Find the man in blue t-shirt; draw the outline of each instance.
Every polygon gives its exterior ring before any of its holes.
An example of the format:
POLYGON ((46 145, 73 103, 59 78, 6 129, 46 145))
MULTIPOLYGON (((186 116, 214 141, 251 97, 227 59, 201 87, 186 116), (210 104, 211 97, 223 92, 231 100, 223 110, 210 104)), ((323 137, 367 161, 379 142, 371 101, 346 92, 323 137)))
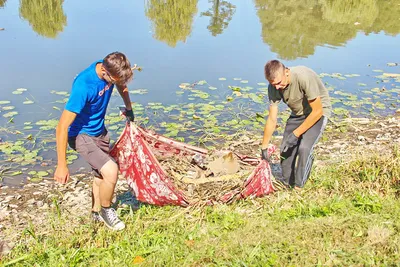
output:
POLYGON ((110 139, 104 123, 107 107, 115 84, 123 100, 126 108, 126 116, 130 121, 134 121, 134 116, 131 105, 127 83, 132 79, 133 75, 130 63, 124 54, 117 52, 107 55, 104 59, 95 62, 77 76, 74 80, 71 93, 56 129, 56 135, 58 163, 54 176, 55 180, 63 184, 69 180, 69 172, 66 159, 67 142, 75 150, 89 163, 96 174, 93 182, 92 193, 92 216, 94 220, 103 222, 110 228, 114 230, 121 230, 126 226, 118 217, 111 204, 118 177, 118 166, 109 154, 110 145, 110 139))

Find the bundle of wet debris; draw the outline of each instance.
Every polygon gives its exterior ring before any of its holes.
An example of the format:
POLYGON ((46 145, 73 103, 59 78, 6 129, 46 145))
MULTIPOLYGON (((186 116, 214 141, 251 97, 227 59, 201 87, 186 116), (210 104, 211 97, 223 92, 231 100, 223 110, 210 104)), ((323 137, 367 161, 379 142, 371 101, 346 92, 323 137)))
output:
MULTIPOLYGON (((251 141, 252 144, 244 142, 240 142, 230 146, 224 150, 218 150, 212 153, 206 155, 184 156, 165 156, 157 155, 157 159, 165 171, 179 190, 183 192, 188 200, 193 203, 209 200, 217 200, 222 198, 222 196, 228 192, 242 187, 258 163, 258 159, 254 156, 251 161, 242 160, 243 155, 254 154, 254 152, 259 150, 259 146, 258 142, 251 141)), ((273 155, 273 162, 278 161, 277 155, 273 155)), ((271 165, 271 168, 275 167, 271 165)))
POLYGON ((193 157, 188 156, 172 157, 159 157, 157 158, 163 168, 179 190, 184 192, 189 201, 195 202, 212 199, 219 199, 227 192, 241 187, 254 168, 253 166, 240 161, 238 157, 232 152, 217 152, 211 155, 203 156, 197 155, 193 157))

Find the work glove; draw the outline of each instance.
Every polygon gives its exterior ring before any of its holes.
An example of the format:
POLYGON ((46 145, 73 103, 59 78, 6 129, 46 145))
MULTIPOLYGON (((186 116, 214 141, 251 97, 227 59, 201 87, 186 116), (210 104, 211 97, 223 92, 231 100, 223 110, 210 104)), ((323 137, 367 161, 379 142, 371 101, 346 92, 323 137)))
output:
POLYGON ((299 140, 299 138, 295 136, 293 132, 288 135, 288 136, 284 141, 282 144, 282 152, 287 152, 288 150, 289 149, 297 144, 299 140))
POLYGON ((268 153, 268 149, 261 149, 261 157, 262 159, 267 161, 270 162, 270 157, 268 153))
POLYGON ((134 118, 135 118, 133 111, 134 110, 125 110, 125 115, 127 119, 128 120, 132 122, 134 122, 134 118))

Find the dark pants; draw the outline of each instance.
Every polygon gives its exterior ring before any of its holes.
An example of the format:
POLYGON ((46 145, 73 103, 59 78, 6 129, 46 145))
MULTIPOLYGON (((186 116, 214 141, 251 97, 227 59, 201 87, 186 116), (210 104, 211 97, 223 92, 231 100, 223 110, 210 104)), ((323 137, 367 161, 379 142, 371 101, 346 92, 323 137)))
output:
MULTIPOLYGON (((321 136, 325 128, 327 122, 327 118, 323 116, 309 129, 299 138, 299 142, 284 153, 281 152, 281 161, 283 180, 282 182, 291 186, 303 187, 308 179, 310 175, 314 157, 312 152, 315 145, 321 136)), ((288 120, 285 129, 282 142, 297 128, 306 120, 306 116, 291 117, 288 120)))

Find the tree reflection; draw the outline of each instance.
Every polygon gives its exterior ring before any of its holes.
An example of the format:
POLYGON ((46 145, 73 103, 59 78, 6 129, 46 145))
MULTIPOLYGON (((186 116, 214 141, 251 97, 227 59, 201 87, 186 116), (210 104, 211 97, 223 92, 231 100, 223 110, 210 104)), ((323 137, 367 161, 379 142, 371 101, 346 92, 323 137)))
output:
POLYGON ((8 0, 0 0, 0 8, 3 8, 5 5, 7 1, 8 0))
POLYGON ((387 34, 393 35, 394 36, 400 33, 400 2, 397 0, 378 0, 377 3, 379 9, 379 13, 376 19, 372 25, 366 29, 363 30, 367 33, 372 33, 370 32, 377 33, 383 31, 387 34))
POLYGON ((376 18, 379 12, 376 0, 358 0, 354 1, 344 0, 322 0, 323 18, 328 20, 334 23, 341 23, 350 24, 359 23, 364 27, 372 25, 376 18))
POLYGON ((55 38, 58 34, 58 33, 63 31, 63 27, 67 25, 67 19, 64 13, 62 8, 63 0, 20 0, 20 7, 19 9, 20 15, 23 19, 27 20, 35 32, 45 37, 51 38, 55 38))
POLYGON ((227 1, 213 0, 209 0, 213 5, 211 9, 209 10, 200 14, 203 16, 207 16, 211 17, 209 26, 207 27, 210 32, 211 32, 213 36, 217 36, 217 35, 222 33, 224 29, 228 27, 230 21, 235 12, 236 8, 236 6, 232 4, 227 1))
POLYGON ((153 22, 154 36, 155 38, 166 43, 174 48, 179 41, 185 42, 192 30, 193 18, 197 11, 197 0, 146 0, 146 16, 153 22))
POLYGON ((294 59, 300 57, 305 57, 314 54, 316 46, 340 46, 356 36, 357 31, 361 30, 367 33, 383 31, 394 35, 400 32, 400 22, 398 16, 400 13, 400 7, 395 0, 314 0, 305 1, 289 0, 285 1, 273 0, 255 0, 257 11, 262 27, 262 35, 263 41, 269 45, 272 51, 278 53, 281 58, 286 59, 294 59), (395 13, 392 9, 397 9, 395 13))

